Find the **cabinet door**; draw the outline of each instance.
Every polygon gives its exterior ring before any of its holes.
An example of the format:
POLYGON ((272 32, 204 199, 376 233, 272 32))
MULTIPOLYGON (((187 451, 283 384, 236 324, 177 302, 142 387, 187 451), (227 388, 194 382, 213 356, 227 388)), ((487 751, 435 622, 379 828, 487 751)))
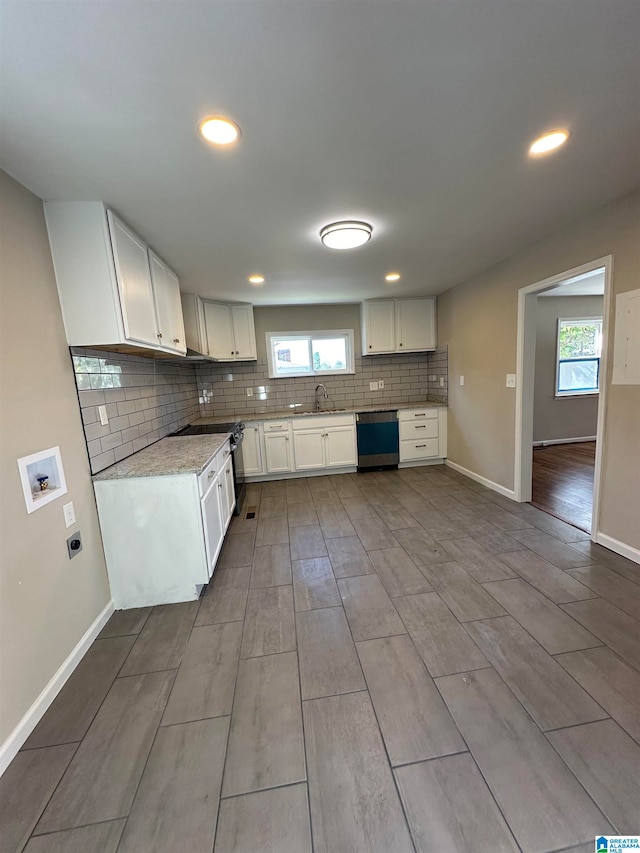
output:
POLYGON ((378 301, 366 302, 364 315, 366 327, 365 333, 366 343, 366 353, 370 354, 395 351, 396 347, 395 333, 394 304, 393 300, 382 300, 378 301))
POLYGON ((182 307, 178 278, 174 274, 155 253, 149 250, 149 258, 160 338, 161 347, 180 353, 186 352, 182 307))
POLYGON ((294 431, 293 435, 294 455, 294 463, 296 471, 303 470, 321 469, 325 467, 324 452, 325 430, 316 430, 302 432, 294 431))
POLYGON ((238 465, 238 460, 237 453, 241 453, 241 463, 243 473, 248 476, 260 474, 264 472, 260 435, 260 430, 258 425, 249 424, 245 425, 244 438, 239 451, 236 451, 236 461, 238 465))
POLYGON ((222 496, 221 494, 223 524, 225 533, 235 507, 235 494, 233 478, 233 472, 231 454, 226 459, 221 475, 223 483, 222 496))
POLYGON ((209 578, 212 574, 223 542, 226 525, 223 520, 223 504, 220 494, 223 489, 223 472, 220 472, 201 501, 201 505, 205 540, 205 545, 209 578))
POLYGON ((266 468, 268 473, 279 473, 291 471, 291 461, 290 438, 288 434, 278 433, 264 435, 265 445, 266 468))
POLYGON ((326 430, 325 446, 326 450, 326 467, 333 467, 352 466, 357 464, 356 433, 354 425, 346 427, 342 427, 330 428, 326 430))
POLYGON ((232 324, 232 318, 230 306, 212 302, 206 301, 203 302, 207 344, 207 354, 221 361, 231 361, 236 359, 235 352, 235 345, 232 324))
POLYGON ((235 345, 235 358, 239 360, 255 360, 257 356, 253 310, 253 305, 233 305, 231 308, 232 322, 235 345))
POLYGON ((431 298, 417 298, 396 300, 396 330, 398 351, 414 351, 435 349, 436 345, 435 314, 435 299, 431 298))
POLYGON ((124 325, 125 335, 127 339, 157 346, 159 342, 147 245, 110 211, 107 212, 124 325))

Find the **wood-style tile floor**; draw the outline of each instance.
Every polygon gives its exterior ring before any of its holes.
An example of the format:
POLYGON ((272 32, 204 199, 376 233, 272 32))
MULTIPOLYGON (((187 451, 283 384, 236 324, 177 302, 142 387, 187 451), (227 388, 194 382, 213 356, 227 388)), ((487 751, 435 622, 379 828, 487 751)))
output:
POLYGON ((592 441, 533 448, 532 482, 532 504, 537 507, 587 532, 591 532, 596 442, 592 441))
POLYGON ((0 781, 1 850, 7 853, 361 853, 532 851, 591 851, 595 835, 638 833, 640 809, 640 567, 590 542, 582 532, 530 506, 516 504, 441 466, 379 473, 322 477, 251 485, 245 506, 256 518, 235 518, 212 584, 201 601, 116 613, 0 781))

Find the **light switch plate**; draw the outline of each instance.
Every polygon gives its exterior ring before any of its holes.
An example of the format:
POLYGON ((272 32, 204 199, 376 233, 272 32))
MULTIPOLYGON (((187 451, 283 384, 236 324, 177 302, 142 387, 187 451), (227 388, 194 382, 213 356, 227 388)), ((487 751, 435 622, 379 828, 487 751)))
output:
POLYGON ((373 381, 369 383, 370 391, 377 391, 378 389, 378 383, 377 381, 375 382, 373 381))
POLYGON ((506 387, 511 388, 515 388, 516 386, 516 374, 507 374, 506 377, 506 387))
POLYGON ((76 519, 74 507, 73 502, 69 502, 63 506, 63 510, 66 527, 68 528, 75 523, 76 519))
POLYGON ((384 388, 384 380, 379 380, 378 383, 378 390, 383 390, 384 388))
POLYGON ((465 379, 464 375, 460 375, 459 379, 459 383, 462 387, 465 383, 465 379))
POLYGON ((439 380, 439 383, 440 387, 444 387, 445 385, 445 377, 441 376, 439 380))
POLYGON ((252 397, 253 395, 253 388, 251 387, 247 387, 246 392, 247 397, 252 397))
POLYGON ((98 411, 101 425, 105 426, 108 425, 109 421, 105 405, 100 405, 102 406, 98 406, 98 411))

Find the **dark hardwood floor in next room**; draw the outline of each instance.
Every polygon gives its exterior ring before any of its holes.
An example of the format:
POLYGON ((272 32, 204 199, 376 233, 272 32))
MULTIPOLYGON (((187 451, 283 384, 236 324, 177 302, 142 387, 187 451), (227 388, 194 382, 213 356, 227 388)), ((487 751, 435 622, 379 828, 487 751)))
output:
POLYGON ((361 475, 347 474, 249 485, 244 516, 233 520, 211 585, 201 600, 115 613, 0 781, 0 852, 5 853, 461 853, 583 853, 593 849, 593 836, 637 833, 640 810, 640 566, 589 541, 585 533, 527 504, 518 504, 440 465, 361 475))
POLYGON ((596 442, 594 441, 533 448, 532 502, 533 505, 587 532, 591 532, 595 453, 596 442))

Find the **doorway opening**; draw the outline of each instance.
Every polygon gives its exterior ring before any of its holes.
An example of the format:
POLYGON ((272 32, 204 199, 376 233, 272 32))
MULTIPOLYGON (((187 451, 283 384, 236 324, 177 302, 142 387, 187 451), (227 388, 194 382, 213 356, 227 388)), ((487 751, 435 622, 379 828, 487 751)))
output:
POLYGON ((515 496, 589 533, 595 542, 597 532, 606 367, 606 354, 612 257, 608 256, 521 289, 519 293, 516 422, 515 496))

